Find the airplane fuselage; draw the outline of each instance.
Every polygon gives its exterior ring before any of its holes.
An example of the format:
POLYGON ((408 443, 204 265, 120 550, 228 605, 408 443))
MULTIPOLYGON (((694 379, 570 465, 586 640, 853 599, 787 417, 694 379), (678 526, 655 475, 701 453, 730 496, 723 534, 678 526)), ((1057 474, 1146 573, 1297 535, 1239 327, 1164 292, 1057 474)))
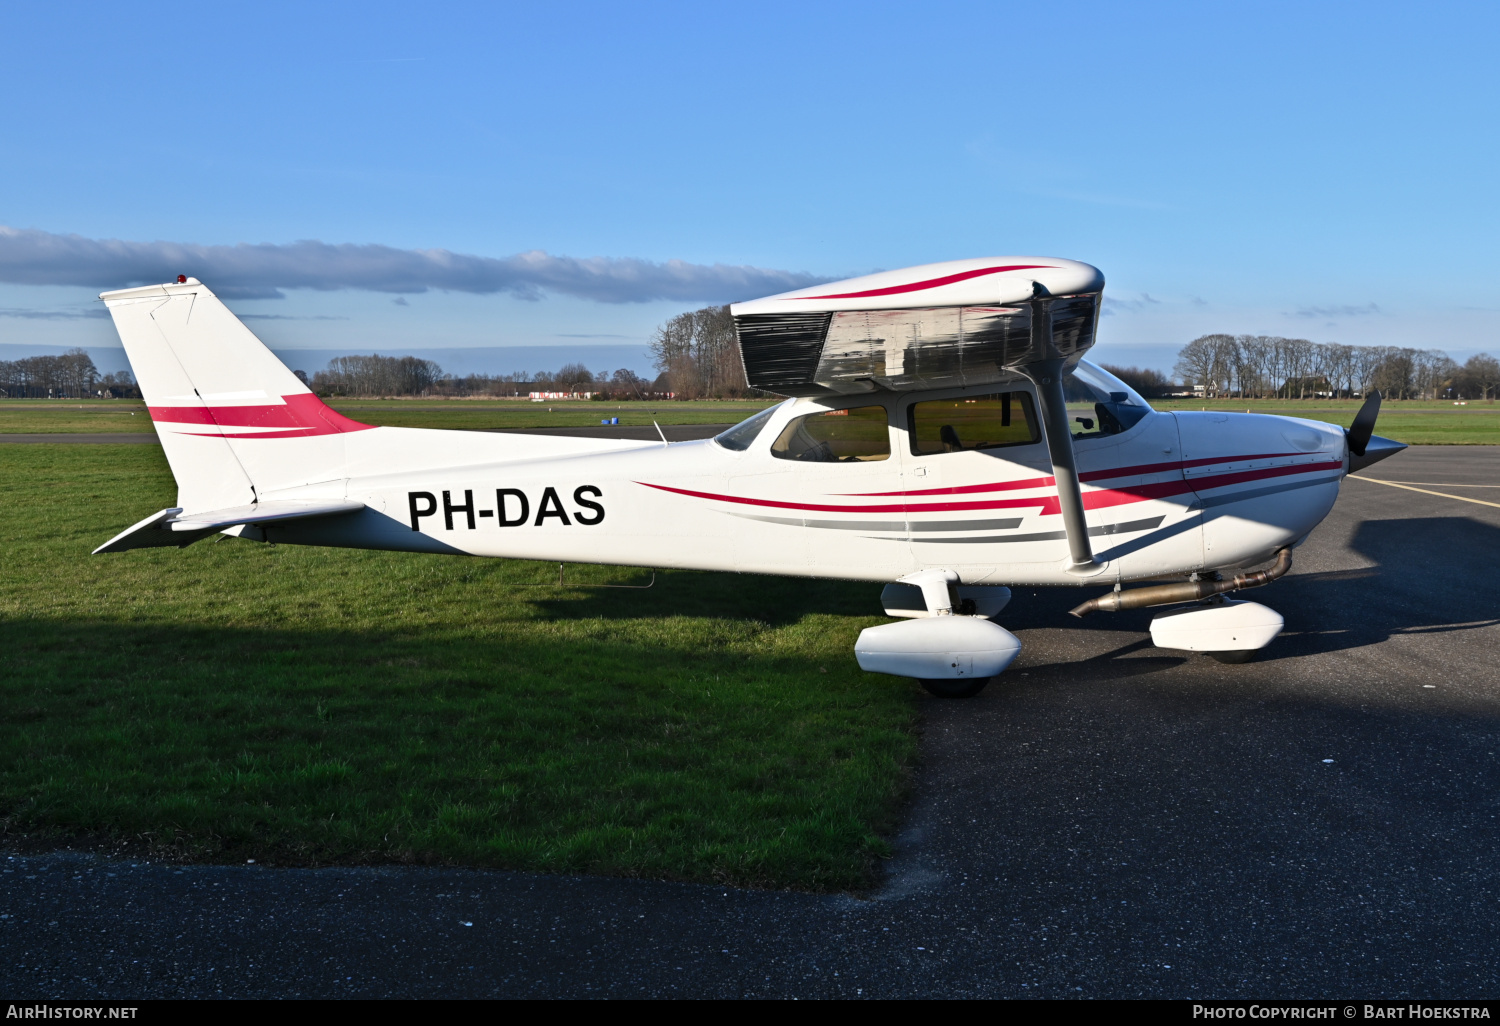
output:
POLYGON ((366 504, 360 512, 282 526, 240 528, 237 533, 281 543, 318 544, 498 557, 885 581, 934 566, 956 571, 965 584, 1095 585, 1170 574, 1251 565, 1302 539, 1330 512, 1347 465, 1344 434, 1331 425, 1285 417, 1215 412, 1149 412, 1119 433, 1073 439, 1097 566, 1080 571, 1071 567, 1046 445, 1042 441, 940 452, 915 437, 910 405, 933 400, 961 401, 996 391, 988 387, 788 401, 775 408, 748 446, 737 451, 711 439, 670 445, 379 427, 337 436, 347 477, 313 483, 289 482, 259 492, 260 499, 346 499, 366 504), (791 422, 814 413, 882 407, 889 453, 879 458, 814 463, 778 457, 771 447, 791 422))

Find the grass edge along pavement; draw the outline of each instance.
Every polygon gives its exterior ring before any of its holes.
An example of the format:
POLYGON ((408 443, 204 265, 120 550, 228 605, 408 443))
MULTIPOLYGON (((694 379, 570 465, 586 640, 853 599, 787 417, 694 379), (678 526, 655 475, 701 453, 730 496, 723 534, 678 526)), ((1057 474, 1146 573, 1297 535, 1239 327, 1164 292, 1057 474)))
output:
MULTIPOLYGON (((171 478, 157 447, 43 445, 0 449, 0 501, 8 516, 0 589, 0 847, 79 841, 97 848, 132 846, 190 861, 319 864, 439 863, 821 890, 859 889, 873 880, 915 759, 916 693, 908 681, 859 672, 849 654, 857 630, 884 620, 871 585, 713 574, 663 572, 650 590, 514 587, 555 580, 556 564, 208 541, 189 548, 89 557, 98 541, 171 499, 171 478)), ((636 570, 569 566, 569 580, 644 583, 636 570)))

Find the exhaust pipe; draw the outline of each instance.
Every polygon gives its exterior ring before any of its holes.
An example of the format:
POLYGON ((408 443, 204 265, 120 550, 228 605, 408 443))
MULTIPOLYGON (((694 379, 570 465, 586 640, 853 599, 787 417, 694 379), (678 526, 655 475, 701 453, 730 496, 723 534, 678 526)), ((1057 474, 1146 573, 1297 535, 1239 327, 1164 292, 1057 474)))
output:
POLYGON ((1286 574, 1292 566, 1291 548, 1278 550, 1274 565, 1267 570, 1238 574, 1229 580, 1212 581, 1206 580, 1141 588, 1110 593, 1084 602, 1070 611, 1073 616, 1080 618, 1091 612, 1101 610, 1110 612, 1147 607, 1198 601, 1220 594, 1266 585, 1286 574))

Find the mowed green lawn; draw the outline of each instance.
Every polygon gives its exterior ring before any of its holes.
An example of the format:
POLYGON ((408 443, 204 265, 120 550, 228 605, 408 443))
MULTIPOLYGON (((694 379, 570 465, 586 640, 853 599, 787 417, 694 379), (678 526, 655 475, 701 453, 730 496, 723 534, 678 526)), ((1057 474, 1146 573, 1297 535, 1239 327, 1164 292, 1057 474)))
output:
MULTIPOLYGON (((1388 400, 1383 402, 1375 430, 1377 434, 1408 444, 1425 445, 1500 444, 1500 404, 1493 401, 1471 401, 1464 405, 1456 405, 1451 401, 1388 400)), ((1332 423, 1348 428, 1362 404, 1362 400, 1159 400, 1150 400, 1157 410, 1218 410, 1291 416, 1332 423)))
MULTIPOLYGON (((623 425, 736 423, 773 404, 769 400, 606 403, 576 400, 535 403, 524 400, 403 400, 353 399, 329 401, 331 406, 355 420, 376 425, 477 430, 511 430, 545 427, 599 426, 601 419, 615 417, 623 425)), ((128 400, 0 400, 0 434, 150 432, 151 424, 143 402, 128 400)))
POLYGON ((333 400, 330 404, 349 417, 365 423, 391 426, 480 430, 508 430, 549 427, 598 426, 603 418, 618 418, 620 425, 650 426, 653 422, 678 425, 737 423, 781 400, 703 401, 681 401, 613 403, 574 400, 534 403, 528 401, 478 400, 333 400))
MULTIPOLYGON (((559 401, 548 403, 499 400, 353 400, 332 400, 331 405, 352 418, 369 424, 477 430, 513 430, 546 427, 597 426, 604 417, 618 417, 621 425, 735 423, 772 404, 766 400, 638 403, 599 403, 588 401, 559 401)), ((1383 405, 1376 433, 1410 444, 1500 444, 1500 403, 1476 400, 1459 407, 1448 401, 1388 401, 1383 405)), ((151 431, 143 403, 122 400, 100 401, 0 400, 0 433, 75 433, 151 431)), ((1163 410, 1222 409, 1302 417, 1349 426, 1361 403, 1357 400, 1152 400, 1153 407, 1163 410)))
MULTIPOLYGON (((429 862, 819 889, 859 888, 883 855, 915 750, 916 693, 912 682, 859 672, 851 648, 860 628, 881 621, 877 586, 715 574, 661 573, 649 590, 515 586, 556 581, 557 564, 259 545, 235 539, 105 556, 87 554, 113 533, 171 502, 176 491, 157 447, 75 445, 0 445, 0 494, 6 555, 0 585, 0 843, 124 845, 197 860, 285 864, 429 862)), ((568 580, 646 584, 648 571, 568 566, 568 580)))

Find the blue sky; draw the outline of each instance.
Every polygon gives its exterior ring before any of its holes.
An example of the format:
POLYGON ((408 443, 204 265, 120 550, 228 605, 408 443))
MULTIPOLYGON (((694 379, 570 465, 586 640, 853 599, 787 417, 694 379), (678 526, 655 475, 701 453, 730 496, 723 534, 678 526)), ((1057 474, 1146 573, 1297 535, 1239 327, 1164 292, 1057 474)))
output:
MULTIPOLYGON (((0 343, 109 345, 113 334, 88 301, 123 271, 97 254, 99 240, 221 247, 315 240, 332 245, 306 259, 309 283, 370 285, 340 268, 340 243, 488 257, 484 281, 396 276, 367 287, 247 289, 230 304, 276 347, 395 348, 640 343, 668 315, 706 302, 753 298, 739 290, 970 256, 1039 253, 1084 259, 1104 269, 1110 306, 1098 353, 1144 358, 1208 331, 1275 333, 1335 341, 1494 351, 1497 327, 1495 39, 1500 9, 1490 5, 1130 4, 798 4, 245 5, 162 7, 7 5, 0 15, 0 224, 21 232, 0 236, 0 343), (591 265, 557 261, 543 277, 512 276, 515 255, 537 251, 591 265), (82 255, 41 259, 37 250, 70 235, 82 255)), ((233 291, 239 266, 224 258, 209 285, 233 291)))

